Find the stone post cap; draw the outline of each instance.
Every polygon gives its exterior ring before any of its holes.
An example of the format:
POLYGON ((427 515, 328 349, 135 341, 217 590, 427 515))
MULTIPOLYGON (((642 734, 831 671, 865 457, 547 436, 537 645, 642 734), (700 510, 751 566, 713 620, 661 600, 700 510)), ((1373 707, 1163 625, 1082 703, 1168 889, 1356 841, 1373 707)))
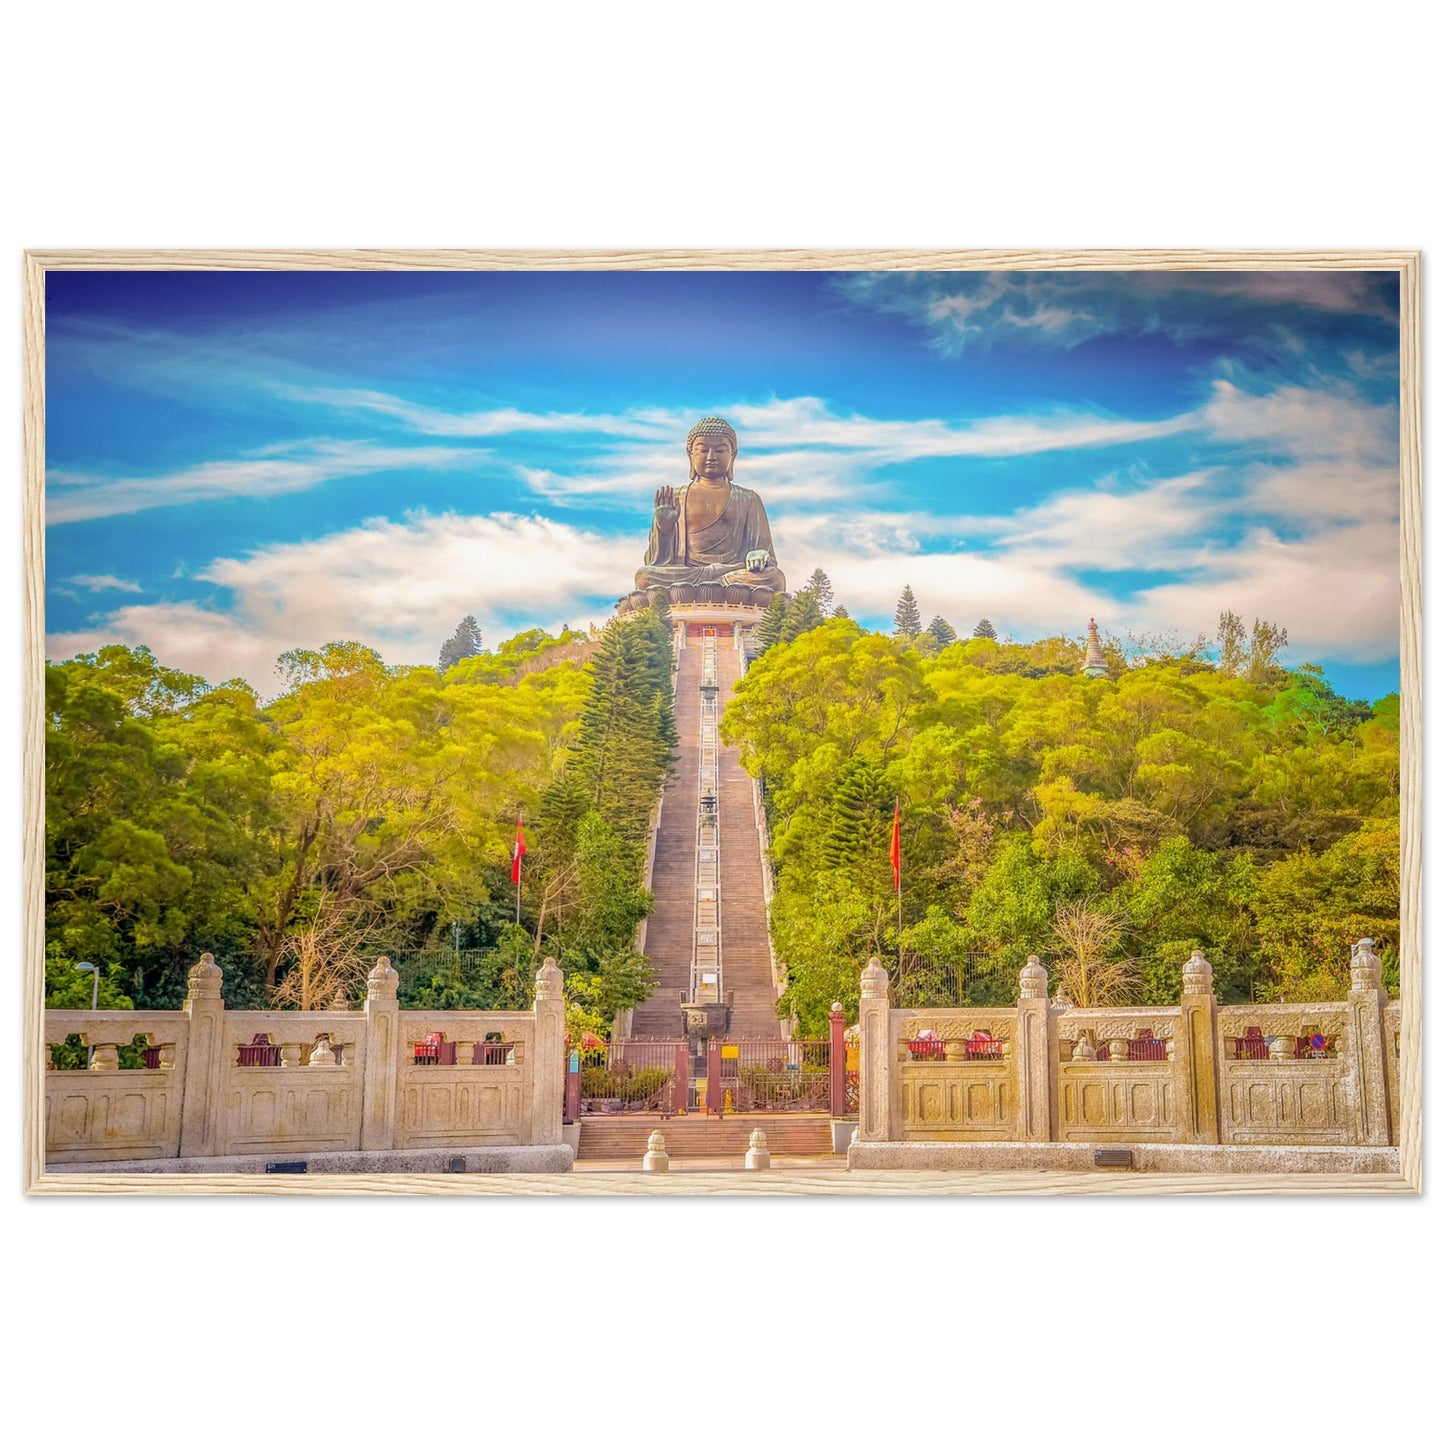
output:
POLYGON ((1047 999, 1047 988, 1048 980, 1047 973, 1037 955, 1030 955, 1019 976, 1020 998, 1047 999))
POLYGON ((536 988, 535 997, 538 1002, 545 1000, 561 1000, 563 996, 563 974, 555 958, 547 957, 536 976, 536 988))
POLYGON ((1381 961, 1375 951, 1375 941, 1370 938, 1361 938, 1351 948, 1351 990, 1376 990, 1381 987, 1382 973, 1381 961))
POLYGON ((375 964, 368 974, 367 987, 368 999, 395 998, 398 984, 398 974, 391 965, 390 959, 384 955, 378 957, 375 964))
POLYGON ((647 1143, 649 1153, 665 1153, 665 1139, 661 1131, 653 1131, 649 1136, 647 1143))
POLYGON ((192 998, 219 998, 221 993, 222 970, 215 962, 213 954, 205 951, 197 963, 189 970, 187 997, 192 998))
POLYGON ((749 1148, 755 1150, 766 1150, 767 1146, 765 1131, 760 1128, 756 1128, 751 1132, 749 1140, 749 1148))
POLYGON ((830 1005, 830 1014, 840 1014, 844 1012, 843 1006, 841 1002, 835 1001, 830 1005))
POLYGON ((879 957, 875 955, 871 957, 861 976, 861 994, 863 999, 880 999, 887 1001, 889 994, 889 980, 887 971, 883 966, 879 957))
POLYGON ((1195 949, 1182 969, 1183 987, 1183 994, 1205 994, 1212 993, 1212 968, 1201 950, 1195 949))

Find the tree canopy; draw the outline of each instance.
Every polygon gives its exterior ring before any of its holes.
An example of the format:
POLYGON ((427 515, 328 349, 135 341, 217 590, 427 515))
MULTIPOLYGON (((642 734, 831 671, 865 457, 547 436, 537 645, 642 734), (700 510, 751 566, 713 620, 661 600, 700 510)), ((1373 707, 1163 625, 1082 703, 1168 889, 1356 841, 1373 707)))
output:
MULTIPOLYGON (((573 991, 603 1010, 646 993, 647 966, 630 951, 633 932, 651 903, 640 887, 640 842, 672 748, 670 653, 665 617, 649 614, 598 636, 530 629, 488 651, 463 651, 447 669, 387 666, 373 649, 347 640, 287 653, 277 663, 284 690, 267 706, 241 681, 215 686, 162 665, 148 649, 115 646, 46 667, 47 996, 75 1004, 89 985, 73 968, 82 959, 100 965, 105 1006, 174 1007, 184 995, 186 972, 203 950, 217 955, 231 1005, 325 1007, 339 986, 359 995, 361 953, 459 961, 414 977, 403 967, 402 994, 414 1002, 521 1005, 541 950, 557 951, 573 991), (564 830, 529 853, 519 929, 508 871, 516 819, 540 828, 548 799, 571 790, 579 800, 564 830)), ((480 642, 466 618, 463 643, 480 642)))
POLYGON ((1271 624, 1255 669, 1244 651, 1235 674, 1200 657, 1197 645, 1138 638, 1108 645, 1109 676, 1082 677, 1083 643, 1060 637, 1024 645, 975 636, 924 655, 903 636, 889 638, 836 619, 769 650, 745 676, 721 726, 765 788, 776 877, 772 927, 792 1006, 806 1032, 823 1028, 832 998, 857 1001, 857 976, 870 953, 951 984, 961 1001, 1005 1001, 1028 954, 1038 952, 1065 986, 1143 1002, 1173 1002, 1189 951, 1204 948, 1225 1000, 1341 997, 1348 988, 1349 944, 1367 934, 1383 945, 1389 976, 1399 938, 1398 700, 1368 706, 1336 696, 1317 668, 1279 668, 1271 624), (902 933, 887 854, 894 797, 902 800, 902 933))

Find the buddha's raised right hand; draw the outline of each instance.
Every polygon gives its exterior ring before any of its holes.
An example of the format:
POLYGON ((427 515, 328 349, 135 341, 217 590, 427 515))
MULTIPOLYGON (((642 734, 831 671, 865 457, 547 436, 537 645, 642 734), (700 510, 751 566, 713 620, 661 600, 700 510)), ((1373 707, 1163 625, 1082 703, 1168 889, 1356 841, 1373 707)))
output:
POLYGON ((679 515, 679 506, 675 489, 671 486, 662 486, 657 491, 654 498, 655 516, 660 530, 668 531, 674 526, 679 515))

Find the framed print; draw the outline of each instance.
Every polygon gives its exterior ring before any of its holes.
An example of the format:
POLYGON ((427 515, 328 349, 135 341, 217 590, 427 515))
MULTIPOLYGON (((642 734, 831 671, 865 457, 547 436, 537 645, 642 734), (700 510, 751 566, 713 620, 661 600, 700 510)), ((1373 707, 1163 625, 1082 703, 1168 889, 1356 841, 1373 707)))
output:
POLYGON ((26 1180, 29 1192, 951 1193, 1419 1192, 1421 1176, 1420 257, 1413 251, 30 252, 26 258, 26 1180))

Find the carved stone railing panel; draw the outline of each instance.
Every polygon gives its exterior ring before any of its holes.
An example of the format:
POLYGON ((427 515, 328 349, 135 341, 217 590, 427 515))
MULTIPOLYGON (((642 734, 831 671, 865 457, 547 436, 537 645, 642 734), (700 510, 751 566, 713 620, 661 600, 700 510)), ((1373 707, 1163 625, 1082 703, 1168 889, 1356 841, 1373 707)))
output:
POLYGON ((1349 1059, 1269 1060, 1220 1060, 1221 1114, 1221 1143, 1352 1144, 1359 1143, 1351 1064, 1349 1059))
POLYGON ((972 1062, 967 1064, 943 1063, 905 1063, 897 1066, 899 1098, 898 1106, 903 1138, 913 1140, 950 1140, 963 1142, 1013 1138, 1017 1106, 1012 1063, 972 1062))
POLYGON ((104 1071, 62 1070, 47 1072, 45 1110, 47 1156, 76 1161, 175 1157, 179 1146, 180 1124, 181 1074, 173 1069, 104 1071))
POLYGON ((1185 1139, 1176 1110, 1175 1068, 1171 1062, 1118 1062, 1072 1061, 1060 1064, 1058 1071, 1058 1137, 1064 1141, 1125 1142, 1177 1142, 1185 1139))
POLYGON ((517 1144, 525 1142, 529 1115, 530 1073, 520 1065, 502 1065, 485 1068, 457 1066, 421 1069, 404 1078, 400 1086, 397 1131, 397 1148, 432 1146, 470 1147, 489 1144, 517 1144))
POLYGON ((362 1089, 360 1072, 353 1068, 325 1068, 305 1066, 264 1068, 229 1067, 223 1079, 222 1120, 219 1153, 226 1154, 333 1151, 359 1149, 362 1089))

